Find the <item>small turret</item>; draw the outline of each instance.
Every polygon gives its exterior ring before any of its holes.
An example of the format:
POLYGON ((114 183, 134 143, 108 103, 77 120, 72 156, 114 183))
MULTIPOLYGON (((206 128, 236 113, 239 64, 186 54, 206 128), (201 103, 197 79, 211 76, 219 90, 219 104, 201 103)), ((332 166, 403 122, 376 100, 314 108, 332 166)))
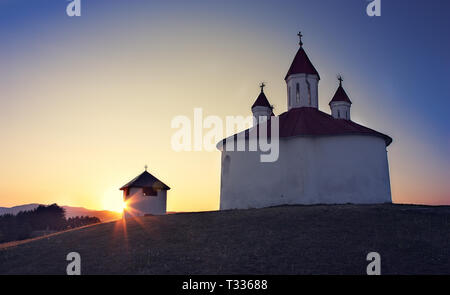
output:
POLYGON ((257 121, 255 122, 261 122, 259 121, 270 119, 270 118, 273 114, 273 107, 272 107, 264 93, 264 90, 265 84, 263 83, 260 84, 261 91, 259 95, 254 103, 251 108, 252 110, 253 115, 257 121))
POLYGON ((352 103, 349 98, 342 86, 342 82, 343 80, 341 76, 340 75, 338 76, 339 86, 337 90, 329 104, 331 109, 332 116, 336 119, 341 119, 350 120, 350 108, 352 103))
POLYGON ((298 35, 299 37, 299 48, 295 57, 286 75, 285 79, 287 86, 287 101, 288 109, 303 107, 311 107, 318 108, 318 84, 320 77, 317 71, 309 59, 304 49, 303 48, 302 35, 299 31, 298 35))

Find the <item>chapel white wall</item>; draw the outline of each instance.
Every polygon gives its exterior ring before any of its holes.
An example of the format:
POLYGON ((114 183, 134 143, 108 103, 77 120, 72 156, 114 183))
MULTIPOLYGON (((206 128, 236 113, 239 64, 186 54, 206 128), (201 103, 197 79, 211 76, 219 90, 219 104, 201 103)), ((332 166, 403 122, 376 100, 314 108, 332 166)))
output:
POLYGON ((125 190, 124 193, 124 200, 127 204, 127 208, 124 212, 124 217, 127 218, 135 216, 143 216, 146 214, 158 215, 162 215, 166 214, 167 192, 166 190, 161 190, 157 191, 157 196, 144 196, 142 188, 137 188, 131 187, 129 196, 125 196, 125 190))
POLYGON ((222 151, 222 158, 220 209, 238 209, 257 208, 288 204, 334 204, 353 203, 358 204, 391 203, 391 195, 386 145, 384 139, 375 136, 353 135, 346 136, 308 137, 280 138, 280 152, 278 161, 271 163, 260 163, 260 152, 239 152, 222 151))
POLYGON ((252 113, 254 118, 254 122, 262 122, 267 120, 271 117, 272 111, 272 109, 268 107, 262 106, 256 106, 252 108, 252 113))
POLYGON ((330 106, 331 111, 331 115, 336 119, 344 119, 351 120, 350 111, 351 104, 347 102, 341 101, 337 101, 339 102, 332 102, 330 106))
POLYGON ((314 74, 294 74, 289 76, 286 82, 287 84, 287 90, 288 94, 287 99, 288 110, 293 108, 304 107, 313 107, 318 108, 318 89, 319 77, 314 74), (297 101, 297 83, 299 86, 299 98, 297 101))

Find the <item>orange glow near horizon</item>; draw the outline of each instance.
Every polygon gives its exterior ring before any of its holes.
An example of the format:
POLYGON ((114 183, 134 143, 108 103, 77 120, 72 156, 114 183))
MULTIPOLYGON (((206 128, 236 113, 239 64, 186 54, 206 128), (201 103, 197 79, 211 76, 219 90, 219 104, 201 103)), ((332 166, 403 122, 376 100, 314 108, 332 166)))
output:
POLYGON ((127 208, 127 205, 125 201, 123 201, 123 198, 121 194, 122 192, 117 193, 115 188, 113 188, 107 191, 106 191, 102 199, 101 209, 103 210, 107 210, 117 212, 122 214, 123 210, 127 208))

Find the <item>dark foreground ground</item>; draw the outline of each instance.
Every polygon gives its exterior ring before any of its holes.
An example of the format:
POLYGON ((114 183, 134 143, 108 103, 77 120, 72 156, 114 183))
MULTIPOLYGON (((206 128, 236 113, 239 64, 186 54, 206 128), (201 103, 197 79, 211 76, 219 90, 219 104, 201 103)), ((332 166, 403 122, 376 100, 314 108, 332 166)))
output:
POLYGON ((339 205, 331 206, 319 205, 315 206, 288 206, 260 209, 199 213, 188 213, 154 217, 143 217, 138 219, 101 224, 72 231, 11 247, 0 249, 0 274, 65 274, 67 264, 66 255, 71 251, 80 252, 82 274, 365 274, 367 265, 366 256, 368 252, 375 251, 381 255, 381 274, 450 274, 450 207, 437 207, 398 205, 339 205))

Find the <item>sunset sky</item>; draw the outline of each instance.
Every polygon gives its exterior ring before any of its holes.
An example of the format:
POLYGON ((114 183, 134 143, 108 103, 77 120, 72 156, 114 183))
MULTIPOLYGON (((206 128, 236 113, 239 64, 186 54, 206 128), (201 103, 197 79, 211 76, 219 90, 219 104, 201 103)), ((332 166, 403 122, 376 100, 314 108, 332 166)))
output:
POLYGON ((29 203, 53 203, 97 209, 117 209, 122 198, 120 187, 143 171, 146 163, 150 172, 172 188, 168 193, 168 211, 217 210, 219 205, 220 173, 220 152, 174 152, 171 147, 171 120, 178 115, 193 117, 193 108, 202 108, 204 116, 251 115, 250 107, 259 93, 258 83, 266 81, 265 91, 277 115, 286 110, 286 88, 284 77, 298 48, 297 31, 302 30, 305 50, 321 76, 319 94, 320 109, 329 113, 328 103, 337 87, 336 76, 339 72, 344 78, 344 86, 352 101, 352 120, 391 136, 394 141, 388 148, 393 202, 450 205, 450 39, 449 0, 433 1, 382 0, 382 16, 370 18, 365 13, 367 0, 225 1, 204 1, 82 0, 82 16, 69 18, 65 12, 68 2, 64 0, 0 0, 0 206, 11 206, 29 203))

